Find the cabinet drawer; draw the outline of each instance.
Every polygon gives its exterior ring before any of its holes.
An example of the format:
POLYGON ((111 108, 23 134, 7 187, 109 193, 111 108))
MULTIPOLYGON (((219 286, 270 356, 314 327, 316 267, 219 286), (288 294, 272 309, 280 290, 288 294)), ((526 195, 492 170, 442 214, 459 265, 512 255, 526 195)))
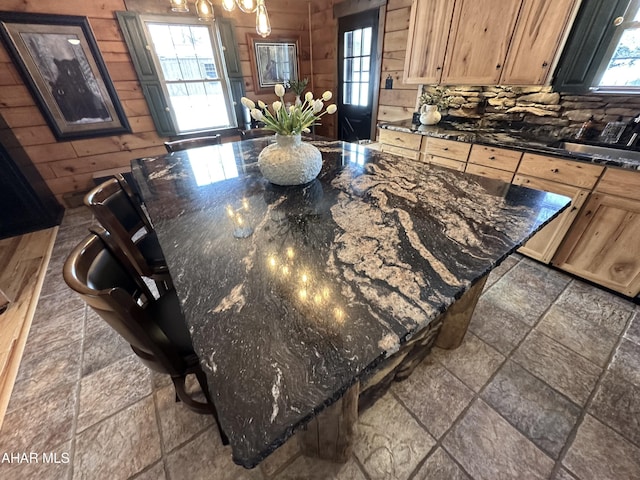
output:
POLYGON ((421 145, 422 135, 396 131, 385 129, 380 129, 379 138, 379 142, 385 144, 401 147, 413 150, 419 150, 421 145))
POLYGON ((419 160, 420 152, 417 150, 413 150, 409 149, 386 144, 382 144, 380 150, 383 152, 390 153, 415 160, 419 160))
POLYGON ((463 172, 465 168, 466 163, 455 160, 449 158, 428 154, 422 154, 422 161, 432 164, 452 169, 463 172))
POLYGON ((504 181, 507 182, 511 182, 514 173, 482 165, 468 163, 465 171, 468 173, 479 175, 504 181))
POLYGON ((472 147, 468 162, 511 172, 515 172, 522 156, 522 152, 518 151, 475 144, 472 147))
POLYGON ((425 153, 456 160, 466 162, 471 148, 471 144, 457 141, 431 137, 427 137, 423 143, 422 148, 422 152, 425 153))
POLYGON ((631 170, 614 168, 608 167, 605 172, 600 181, 595 189, 596 191, 636 200, 640 200, 640 173, 631 170))
POLYGON ((567 160, 535 154, 525 153, 523 157, 517 172, 519 174, 546 179, 579 187, 589 189, 594 186, 605 167, 583 163, 577 161, 567 160))

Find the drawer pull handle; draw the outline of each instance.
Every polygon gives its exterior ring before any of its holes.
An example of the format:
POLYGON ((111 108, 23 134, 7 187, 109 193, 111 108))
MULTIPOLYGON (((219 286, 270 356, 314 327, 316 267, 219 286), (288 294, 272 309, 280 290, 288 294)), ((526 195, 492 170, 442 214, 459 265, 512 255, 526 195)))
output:
POLYGON ((443 149, 444 151, 448 151, 450 149, 448 147, 444 147, 443 149))
POLYGON ((487 158, 490 160, 494 160, 497 158, 495 156, 491 156, 487 158))
POLYGON ((559 173, 559 169, 557 168, 555 168, 551 170, 553 171, 551 172, 555 173, 559 173))

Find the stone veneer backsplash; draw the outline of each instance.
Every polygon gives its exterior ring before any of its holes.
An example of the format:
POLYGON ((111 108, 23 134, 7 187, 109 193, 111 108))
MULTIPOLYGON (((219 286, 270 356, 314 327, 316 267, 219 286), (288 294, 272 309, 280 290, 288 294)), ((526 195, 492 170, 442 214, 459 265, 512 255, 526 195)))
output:
MULTIPOLYGON (((577 132, 581 125, 593 115, 598 128, 602 130, 608 121, 616 121, 621 116, 625 123, 640 113, 640 96, 601 94, 581 95, 554 92, 551 86, 522 87, 518 86, 487 86, 483 87, 463 86, 448 86, 451 107, 441 112, 452 117, 471 119, 478 119, 481 123, 494 122, 520 122, 551 127, 558 136, 569 136, 577 132)), ((424 86, 427 91, 435 87, 424 86)))

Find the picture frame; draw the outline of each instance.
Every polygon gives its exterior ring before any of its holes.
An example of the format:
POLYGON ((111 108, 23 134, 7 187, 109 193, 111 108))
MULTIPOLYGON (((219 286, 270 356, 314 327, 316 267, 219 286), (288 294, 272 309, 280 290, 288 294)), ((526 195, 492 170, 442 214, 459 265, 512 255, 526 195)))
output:
POLYGON ((68 140, 126 133, 131 131, 129 124, 109 75, 86 17, 61 15, 0 12, 0 35, 11 57, 57 140, 68 140))
POLYGON ((258 94, 273 92, 274 85, 299 79, 299 52, 300 36, 279 36, 273 35, 268 38, 263 38, 255 34, 247 34, 254 87, 254 91, 258 94))

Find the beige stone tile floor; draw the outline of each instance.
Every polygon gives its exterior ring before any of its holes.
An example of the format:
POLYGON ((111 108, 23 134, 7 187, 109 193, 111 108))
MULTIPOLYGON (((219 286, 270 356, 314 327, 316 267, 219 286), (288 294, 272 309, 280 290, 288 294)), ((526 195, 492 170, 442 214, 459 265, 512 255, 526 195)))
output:
POLYGON ((253 471, 232 464, 229 448, 222 446, 211 418, 195 415, 175 402, 170 381, 143 368, 123 341, 66 287, 61 277, 62 263, 73 246, 85 235, 92 219, 83 208, 67 211, 58 236, 16 384, 0 436, 0 461, 7 454, 36 454, 37 463, 0 463, 0 479, 166 479, 171 480, 224 479, 443 479, 512 479, 615 480, 640 479, 640 306, 515 254, 492 272, 462 346, 454 351, 434 350, 407 381, 397 384, 359 419, 353 456, 342 466, 301 456, 295 436, 253 471))

